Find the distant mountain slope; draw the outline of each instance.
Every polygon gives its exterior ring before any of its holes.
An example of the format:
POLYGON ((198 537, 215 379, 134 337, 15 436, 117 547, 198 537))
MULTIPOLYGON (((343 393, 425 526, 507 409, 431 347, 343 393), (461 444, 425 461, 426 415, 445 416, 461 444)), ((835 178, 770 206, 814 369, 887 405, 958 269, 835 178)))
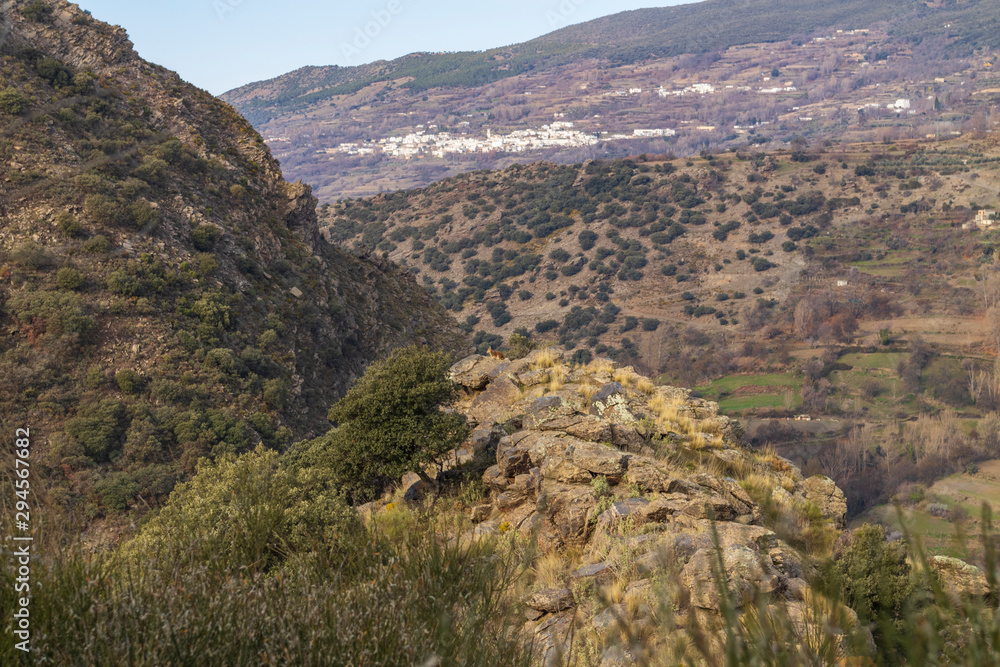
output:
MULTIPOLYGON (((596 58, 623 64, 650 58, 718 50, 741 44, 782 40, 829 26, 865 27, 877 22, 924 16, 933 10, 913 0, 847 0, 832 3, 815 0, 712 0, 680 6, 629 11, 568 27, 523 44, 477 52, 415 54, 387 62, 383 61, 357 67, 307 67, 267 81, 248 84, 221 95, 257 126, 275 115, 360 89, 375 82, 410 78, 405 87, 415 92, 443 86, 479 86, 528 72, 541 72, 577 59, 596 58)), ((986 3, 971 2, 978 11, 986 3)))
POLYGON ((234 90, 224 95, 264 134, 287 176, 311 183, 322 202, 424 186, 451 175, 543 160, 562 163, 669 151, 682 156, 752 144, 782 147, 797 135, 813 140, 879 141, 890 135, 913 139, 988 125, 1000 86, 995 63, 1000 62, 1000 11, 995 3, 978 0, 939 2, 816 2, 711 0, 682 6, 625 12, 560 30, 523 44, 473 53, 426 53, 354 67, 310 67, 234 90), (531 141, 549 132, 554 121, 573 124, 561 141, 531 141))
POLYGON ((79 501, 90 517, 161 497, 203 456, 242 450, 262 441, 272 447, 327 430, 326 411, 368 363, 399 344, 419 341, 444 346, 455 341, 448 316, 406 275, 385 263, 362 260, 322 242, 309 187, 286 182, 261 137, 230 106, 180 80, 175 74, 139 58, 123 30, 103 24, 64 1, 17 1, 0 8, 0 376, 0 410, 8 427, 30 427, 34 436, 33 470, 57 499, 79 501))

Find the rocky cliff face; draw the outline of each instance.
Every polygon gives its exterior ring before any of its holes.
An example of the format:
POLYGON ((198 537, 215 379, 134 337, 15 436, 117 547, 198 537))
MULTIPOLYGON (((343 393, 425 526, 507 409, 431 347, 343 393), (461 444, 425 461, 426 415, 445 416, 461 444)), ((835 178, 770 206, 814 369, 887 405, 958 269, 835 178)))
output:
MULTIPOLYGON (((717 404, 692 398, 687 390, 654 386, 652 382, 605 359, 574 367, 567 365, 560 352, 551 347, 514 362, 473 355, 452 367, 453 378, 466 392, 457 408, 475 422, 472 449, 495 453, 496 461, 483 475, 489 501, 471 509, 476 535, 518 532, 540 548, 542 562, 563 564, 527 592, 525 632, 534 635, 542 654, 567 653, 573 633, 593 635, 608 665, 626 660, 611 645, 620 623, 645 637, 628 656, 686 640, 691 618, 708 631, 718 626, 723 605, 713 572, 720 549, 725 582, 737 607, 759 594, 801 622, 813 614, 803 555, 817 541, 830 540, 844 524, 847 509, 843 493, 826 477, 805 478, 791 463, 774 455, 742 448, 740 424, 718 413, 717 404), (661 611, 662 596, 669 596, 676 611, 669 619, 661 611)), ((829 609, 831 624, 853 622, 849 609, 829 609)))

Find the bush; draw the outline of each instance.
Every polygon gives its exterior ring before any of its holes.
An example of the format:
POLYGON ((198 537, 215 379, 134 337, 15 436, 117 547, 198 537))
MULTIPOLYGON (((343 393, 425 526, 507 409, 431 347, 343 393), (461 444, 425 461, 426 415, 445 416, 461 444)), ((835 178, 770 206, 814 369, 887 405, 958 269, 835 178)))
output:
POLYGON ((140 374, 133 370, 129 369, 124 369, 116 373, 115 377, 115 381, 122 393, 129 395, 135 395, 141 392, 145 384, 144 379, 140 374))
POLYGON ((149 561, 172 567, 189 565, 235 572, 243 568, 252 571, 268 571, 283 561, 291 551, 334 550, 361 529, 357 514, 347 506, 335 489, 326 470, 303 466, 282 466, 277 453, 260 447, 238 457, 228 453, 215 462, 200 461, 193 480, 176 487, 164 509, 148 522, 137 537, 126 545, 123 554, 126 560, 136 564, 149 561))
POLYGON ((22 16, 31 21, 41 23, 52 23, 53 19, 53 7, 48 3, 41 0, 34 0, 23 7, 21 11, 22 16))
POLYGON ((20 244, 13 249, 10 254, 10 258, 13 263, 24 268, 37 271, 49 269, 54 265, 54 261, 45 248, 32 241, 28 241, 20 244))
POLYGON ((192 230, 191 235, 192 241, 197 251, 208 252, 213 250, 217 242, 222 235, 222 230, 215 225, 209 224, 200 224, 192 230))
POLYGON ((120 215, 119 207, 113 201, 104 195, 98 194, 90 194, 85 198, 84 205, 84 211, 90 220, 95 223, 102 226, 112 226, 118 223, 120 215))
POLYGON ((81 408, 77 416, 68 420, 65 425, 66 433, 81 446, 85 454, 98 463, 108 462, 112 455, 120 450, 128 426, 127 411, 124 404, 108 398, 96 405, 85 406, 81 408))
POLYGON ((594 232, 590 230, 585 230, 579 233, 578 240, 583 251, 588 251, 593 248, 599 236, 594 232))
POLYGON ((130 502, 135 499, 140 490, 139 486, 128 472, 115 472, 94 483, 94 491, 101 500, 102 504, 109 509, 120 512, 127 510, 130 502))
POLYGON ((535 326, 536 332, 541 334, 546 333, 555 329, 559 327, 559 322, 553 319, 549 319, 538 322, 535 326))
POLYGON ((661 323, 660 320, 653 318, 643 318, 641 322, 643 330, 649 332, 656 331, 659 327, 661 323))
POLYGON ((571 256, 569 252, 562 248, 558 248, 549 253, 550 258, 559 263, 563 263, 569 260, 571 256))
POLYGON ((81 341, 87 341, 96 327, 96 322, 90 314, 84 301, 76 294, 64 292, 29 292, 13 295, 8 302, 8 309, 17 321, 23 324, 31 324, 36 330, 39 326, 44 333, 58 336, 65 335, 77 335, 81 341))
POLYGON ((93 254, 106 254, 110 249, 111 245, 109 240, 104 235, 96 235, 83 244, 83 251, 93 254))
POLYGON ((435 462, 462 443, 470 432, 463 414, 441 412, 440 406, 453 398, 454 386, 448 378, 449 360, 445 354, 414 346, 398 349, 388 357, 371 365, 364 375, 329 412, 329 417, 338 427, 316 441, 321 462, 331 470, 341 486, 354 501, 376 498, 405 472, 412 471, 424 477, 429 487, 434 485, 424 474, 421 465, 435 462))
POLYGON ((845 602, 855 610, 864 623, 895 622, 901 618, 904 603, 911 592, 910 571, 905 543, 901 542, 887 543, 885 529, 881 526, 865 524, 850 535, 848 543, 837 556, 836 567, 844 593, 845 602))
POLYGON ((85 232, 83 227, 70 212, 65 211, 60 213, 56 220, 59 229, 69 238, 79 238, 84 236, 85 232))
POLYGON ((28 108, 30 104, 30 100, 16 89, 8 87, 0 90, 0 110, 11 115, 19 115, 25 112, 28 108))

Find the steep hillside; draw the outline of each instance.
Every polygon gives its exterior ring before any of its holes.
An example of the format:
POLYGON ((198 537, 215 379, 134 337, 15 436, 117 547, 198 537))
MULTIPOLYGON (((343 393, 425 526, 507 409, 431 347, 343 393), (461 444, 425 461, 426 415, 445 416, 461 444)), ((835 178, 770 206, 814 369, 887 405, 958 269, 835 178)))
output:
POLYGON ((231 107, 138 56, 122 30, 103 24, 69 3, 36 1, 6 3, 0 15, 0 264, 3 337, 0 341, 0 397, 6 428, 30 427, 34 436, 37 479, 46 481, 53 501, 79 501, 90 517, 138 503, 153 504, 204 455, 244 450, 261 441, 275 448, 326 427, 325 411, 369 362, 400 343, 418 341, 446 347, 455 340, 446 314, 430 302, 409 277, 383 262, 359 259, 325 243, 320 237, 310 188, 286 182, 261 137, 231 107))

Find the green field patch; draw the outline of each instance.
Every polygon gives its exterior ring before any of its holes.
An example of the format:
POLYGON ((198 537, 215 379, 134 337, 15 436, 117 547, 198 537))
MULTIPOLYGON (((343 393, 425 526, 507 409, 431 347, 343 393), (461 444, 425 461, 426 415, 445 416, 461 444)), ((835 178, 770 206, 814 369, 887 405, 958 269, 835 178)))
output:
MULTIPOLYGON (((719 401, 720 409, 724 411, 735 411, 755 409, 774 408, 781 408, 785 407, 785 394, 761 394, 763 395, 745 396, 726 398, 719 401)), ((795 397, 795 406, 801 402, 800 398, 797 394, 795 397)))
POLYGON ((873 508, 872 512, 883 524, 898 530, 906 529, 911 535, 923 545, 929 555, 940 555, 965 559, 969 557, 968 550, 956 536, 956 526, 950 521, 936 517, 928 513, 911 508, 902 508, 902 522, 895 507, 885 505, 873 508))
POLYGON ((881 352, 883 353, 862 353, 848 354, 841 357, 839 361, 855 368, 874 369, 882 369, 895 370, 901 360, 905 359, 908 355, 905 353, 901 353, 881 352))
POLYGON ((719 395, 726 392, 730 393, 746 387, 785 387, 800 389, 802 385, 802 379, 791 374, 783 373, 776 373, 772 374, 742 375, 734 375, 721 378, 699 389, 705 395, 719 395))

